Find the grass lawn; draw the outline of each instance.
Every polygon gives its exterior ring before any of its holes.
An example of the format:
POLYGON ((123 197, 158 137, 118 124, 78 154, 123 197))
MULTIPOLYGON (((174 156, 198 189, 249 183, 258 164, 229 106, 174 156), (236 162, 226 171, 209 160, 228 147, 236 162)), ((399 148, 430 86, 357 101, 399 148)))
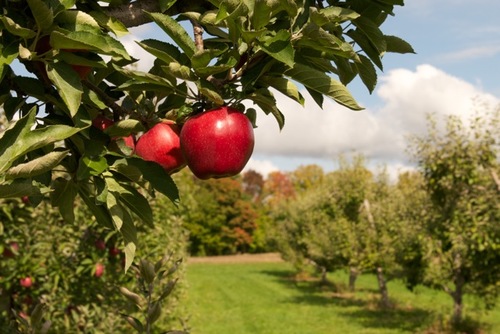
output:
MULTIPOLYGON (((291 266, 285 263, 240 263, 234 264, 190 263, 187 270, 187 280, 189 287, 189 296, 187 304, 191 313, 189 323, 193 334, 315 334, 422 333, 439 319, 439 314, 448 315, 451 311, 451 298, 445 294, 424 288, 419 288, 413 293, 406 290, 402 284, 397 282, 389 282, 389 293, 397 306, 392 310, 380 310, 377 305, 377 284, 374 276, 364 275, 358 279, 356 294, 345 292, 346 274, 339 272, 329 276, 337 287, 321 287, 315 282, 296 282, 290 278, 293 273, 291 266)), ((500 306, 488 313, 481 312, 476 302, 466 299, 466 314, 474 317, 489 326, 482 333, 500 333, 500 306)))

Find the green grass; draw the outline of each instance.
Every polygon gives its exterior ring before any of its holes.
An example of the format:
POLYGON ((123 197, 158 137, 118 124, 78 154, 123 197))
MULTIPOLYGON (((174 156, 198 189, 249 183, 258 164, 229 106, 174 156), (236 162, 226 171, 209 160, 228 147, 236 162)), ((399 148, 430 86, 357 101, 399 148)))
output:
MULTIPOLYGON (((339 272, 329 276, 336 286, 321 287, 315 282, 297 282, 291 279, 293 272, 291 267, 286 263, 226 264, 197 263, 188 265, 187 278, 189 289, 188 305, 191 315, 189 322, 193 334, 366 334, 421 333, 432 325, 438 323, 439 315, 448 315, 451 311, 451 299, 446 294, 421 287, 414 293, 407 291, 402 284, 397 282, 389 282, 389 292, 397 307, 390 310, 381 310, 377 304, 377 283, 372 275, 363 275, 358 279, 356 294, 345 292, 346 274, 339 272)), ((500 307, 489 313, 482 312, 474 301, 466 299, 466 314, 482 322, 487 328, 482 333, 500 333, 500 307)))

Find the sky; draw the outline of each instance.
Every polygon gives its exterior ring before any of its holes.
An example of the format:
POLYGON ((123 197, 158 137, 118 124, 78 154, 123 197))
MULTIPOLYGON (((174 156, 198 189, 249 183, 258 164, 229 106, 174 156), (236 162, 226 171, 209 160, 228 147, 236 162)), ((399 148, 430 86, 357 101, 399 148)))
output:
POLYGON ((356 112, 346 109, 329 100, 324 104, 324 110, 320 110, 310 99, 306 99, 305 108, 283 98, 278 103, 285 112, 286 122, 284 129, 280 132, 272 117, 260 116, 257 121, 256 146, 252 157, 246 168, 256 170, 265 175, 274 170, 291 171, 302 165, 318 164, 326 171, 335 169, 337 156, 362 153, 367 157, 369 165, 374 168, 385 167, 393 177, 399 172, 414 168, 406 149, 408 145, 408 136, 425 134, 426 118, 430 112, 438 118, 451 113, 466 118, 477 111, 497 106, 500 101, 500 23, 497 18, 500 11, 500 0, 478 0, 474 1, 456 0, 407 0, 404 7, 395 7, 395 17, 389 17, 381 28, 385 34, 398 36, 410 42, 417 54, 387 54, 383 59, 384 71, 379 73, 378 85, 371 96, 359 80, 347 87, 365 110, 356 112))

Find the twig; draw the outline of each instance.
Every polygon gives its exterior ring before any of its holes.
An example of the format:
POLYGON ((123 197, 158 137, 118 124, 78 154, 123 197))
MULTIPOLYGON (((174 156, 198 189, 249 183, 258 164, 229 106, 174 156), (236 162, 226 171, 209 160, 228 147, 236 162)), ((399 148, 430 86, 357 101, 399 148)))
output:
POLYGON ((203 28, 198 21, 194 20, 191 20, 191 22, 193 26, 194 35, 194 39, 195 45, 198 51, 203 51, 204 49, 203 32, 204 32, 203 28))
POLYGON ((92 83, 86 80, 83 80, 82 83, 88 88, 97 94, 104 104, 112 110, 115 121, 121 116, 130 114, 130 112, 118 105, 115 100, 108 95, 102 90, 98 87, 92 83))

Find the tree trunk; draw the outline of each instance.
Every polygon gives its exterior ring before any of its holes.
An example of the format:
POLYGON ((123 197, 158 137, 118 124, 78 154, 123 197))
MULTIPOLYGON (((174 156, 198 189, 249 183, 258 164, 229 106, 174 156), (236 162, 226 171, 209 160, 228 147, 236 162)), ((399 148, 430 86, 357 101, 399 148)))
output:
POLYGON ((382 307, 387 308, 389 308, 391 305, 389 298, 387 286, 385 276, 384 278, 383 270, 381 267, 377 267, 376 272, 379 288, 379 289, 381 296, 381 303, 382 307))
POLYGON ((451 295, 453 299, 454 304, 452 322, 453 325, 458 325, 462 322, 463 306, 463 292, 464 280, 461 274, 457 274, 456 278, 455 279, 455 291, 452 292, 451 295))
POLYGON ((354 267, 350 267, 349 272, 349 290, 352 292, 356 291, 355 290, 355 283, 357 279, 359 273, 357 269, 354 267))

